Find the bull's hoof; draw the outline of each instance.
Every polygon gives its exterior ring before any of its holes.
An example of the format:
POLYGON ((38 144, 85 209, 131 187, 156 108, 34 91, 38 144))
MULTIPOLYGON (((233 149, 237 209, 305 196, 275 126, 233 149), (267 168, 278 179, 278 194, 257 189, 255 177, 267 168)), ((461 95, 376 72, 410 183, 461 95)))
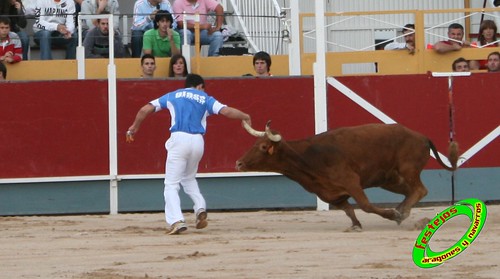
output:
POLYGON ((344 232, 362 232, 362 228, 361 227, 357 225, 354 225, 344 230, 344 232))
POLYGON ((394 211, 394 218, 393 220, 397 222, 397 223, 399 226, 404 219, 404 216, 399 211, 395 210, 394 211))

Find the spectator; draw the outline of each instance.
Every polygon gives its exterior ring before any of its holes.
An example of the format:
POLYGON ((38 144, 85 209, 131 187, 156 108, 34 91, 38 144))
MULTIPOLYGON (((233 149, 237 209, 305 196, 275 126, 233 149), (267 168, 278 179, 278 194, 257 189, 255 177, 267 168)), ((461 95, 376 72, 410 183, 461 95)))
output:
POLYGON ((452 63, 452 68, 454 72, 468 72, 470 71, 469 62, 465 58, 461 57, 457 59, 452 63))
POLYGON ((155 57, 153 55, 149 54, 144 54, 141 59, 141 63, 142 73, 141 77, 147 79, 154 78, 154 73, 156 69, 155 57))
POLYGON ((22 61, 22 51, 21 42, 17 34, 13 32, 10 32, 10 18, 6 16, 0 16, 0 63, 16 63, 22 61))
POLYGON ((253 57, 253 63, 255 72, 257 77, 269 76, 273 76, 270 72, 271 63, 271 59, 270 55, 266 52, 262 51, 255 53, 253 57))
MULTIPOLYGON (((81 7, 81 13, 85 15, 95 15, 102 14, 106 12, 115 15, 114 22, 115 30, 118 30, 119 22, 119 17, 120 13, 119 8, 119 4, 118 0, 83 0, 81 7)), ((92 20, 88 19, 86 20, 82 20, 81 25, 82 23, 82 32, 84 39, 87 32, 95 26, 97 26, 97 20, 92 20)))
POLYGON ((26 32, 21 30, 27 26, 27 20, 26 20, 24 7, 21 0, 0 0, 0 15, 10 15, 10 31, 16 33, 19 37, 21 41, 22 51, 22 55, 24 60, 28 60, 29 38, 26 32))
POLYGON ((384 47, 384 50, 399 50, 406 49, 408 50, 410 54, 414 54, 415 50, 415 28, 414 24, 407 24, 403 27, 402 31, 404 38, 405 42, 403 43, 396 42, 392 42, 388 44, 384 47))
POLYGON ((488 72, 500 72, 500 52, 496 51, 491 53, 490 53, 487 58, 487 66, 488 72))
POLYGON ((444 53, 461 50, 464 47, 470 47, 470 42, 466 41, 463 41, 464 29, 462 25, 457 23, 452 23, 448 28, 448 41, 440 41, 435 44, 432 48, 438 53, 444 53))
MULTIPOLYGON (((168 11, 173 15, 173 11, 169 1, 167 0, 136 0, 134 6, 134 10, 132 32, 132 37, 131 41, 132 49, 132 57, 141 57, 142 50, 143 46, 143 36, 146 31, 154 28, 153 21, 156 13, 160 10, 164 10, 168 11)), ((174 21, 173 26, 175 30, 176 24, 174 21)))
POLYGON ((7 78, 7 69, 5 65, 1 62, 0 63, 0 81, 8 79, 7 78))
POLYGON ((76 57, 77 34, 75 31, 75 22, 74 18, 75 8, 75 4, 73 0, 61 0, 57 1, 51 0, 37 0, 34 6, 34 13, 36 16, 36 20, 33 29, 35 33, 34 38, 35 42, 40 46, 40 60, 52 60, 52 46, 57 46, 66 47, 66 59, 75 59, 76 57))
POLYGON ((180 54, 180 39, 179 35, 176 31, 172 29, 173 18, 170 12, 161 10, 156 13, 154 23, 154 29, 149 30, 144 33, 143 42, 143 54, 152 54, 156 57, 169 57, 176 54, 180 54))
MULTIPOLYGON (((90 30, 84 40, 83 45, 85 49, 85 58, 109 58, 109 23, 107 17, 102 19, 97 19, 97 26, 90 30)), ((125 55, 125 50, 124 46, 122 42, 122 37, 116 29, 114 32, 114 57, 119 58, 123 58, 125 55)), ((107 11, 102 14, 108 13, 107 11)))
MULTIPOLYGON (((480 26, 479 33, 478 41, 473 43, 472 42, 472 46, 483 48, 484 47, 497 47, 499 46, 496 35, 497 33, 497 26, 493 20, 483 20, 480 26)), ((471 68, 476 69, 487 69, 486 65, 488 60, 474 60, 470 62, 472 63, 471 68)))
POLYGON ((198 13, 200 16, 200 45, 209 45, 208 56, 219 56, 219 50, 223 44, 223 36, 220 30, 223 23, 223 15, 224 11, 222 5, 215 0, 174 0, 173 7, 177 20, 178 31, 181 37, 181 45, 184 41, 186 39, 189 44, 194 44, 194 30, 195 24, 194 20, 187 20, 187 38, 184 39, 183 24, 184 13, 191 15, 198 13), (211 12, 215 12, 216 16, 215 27, 207 21, 207 14, 211 12))
POLYGON ((185 57, 181 54, 176 54, 171 57, 169 64, 169 72, 168 77, 182 78, 187 76, 188 75, 187 64, 185 57))

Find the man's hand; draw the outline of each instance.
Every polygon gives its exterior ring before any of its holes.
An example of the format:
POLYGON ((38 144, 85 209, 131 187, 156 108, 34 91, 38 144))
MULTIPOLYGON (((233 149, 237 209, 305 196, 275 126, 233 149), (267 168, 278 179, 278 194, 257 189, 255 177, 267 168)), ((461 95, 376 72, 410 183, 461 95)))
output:
POLYGON ((98 0, 98 4, 97 13, 98 14, 102 13, 106 8, 108 4, 108 0, 98 0))
POLYGON ((126 137, 126 141, 127 143, 131 143, 134 142, 134 134, 133 132, 129 130, 128 132, 127 130, 126 137))
POLYGON ((59 24, 58 23, 57 30, 57 31, 63 35, 64 37, 64 38, 68 39, 71 38, 72 33, 68 31, 65 25, 59 24))

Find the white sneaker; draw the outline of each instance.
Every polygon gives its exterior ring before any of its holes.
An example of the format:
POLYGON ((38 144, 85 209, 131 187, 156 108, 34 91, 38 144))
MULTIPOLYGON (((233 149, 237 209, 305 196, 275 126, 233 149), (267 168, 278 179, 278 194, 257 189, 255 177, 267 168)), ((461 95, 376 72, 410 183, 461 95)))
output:
POLYGON ((207 211, 206 213, 205 209, 200 209, 197 211, 196 218, 196 229, 202 229, 206 227, 207 227, 208 223, 207 218, 207 211))
POLYGON ((187 227, 184 221, 178 221, 173 224, 172 225, 170 229, 167 233, 169 235, 179 234, 180 233, 187 230, 187 227))

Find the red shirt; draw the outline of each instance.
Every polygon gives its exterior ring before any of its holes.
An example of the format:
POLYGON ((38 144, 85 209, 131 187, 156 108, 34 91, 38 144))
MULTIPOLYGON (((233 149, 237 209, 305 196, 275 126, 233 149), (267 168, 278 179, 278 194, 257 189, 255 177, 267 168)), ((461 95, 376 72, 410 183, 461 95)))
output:
POLYGON ((4 57, 6 53, 10 51, 14 54, 13 57, 13 62, 11 63, 16 63, 22 61, 22 49, 21 42, 18 36, 18 35, 13 32, 9 32, 9 33, 6 39, 0 41, 0 57, 4 57))

